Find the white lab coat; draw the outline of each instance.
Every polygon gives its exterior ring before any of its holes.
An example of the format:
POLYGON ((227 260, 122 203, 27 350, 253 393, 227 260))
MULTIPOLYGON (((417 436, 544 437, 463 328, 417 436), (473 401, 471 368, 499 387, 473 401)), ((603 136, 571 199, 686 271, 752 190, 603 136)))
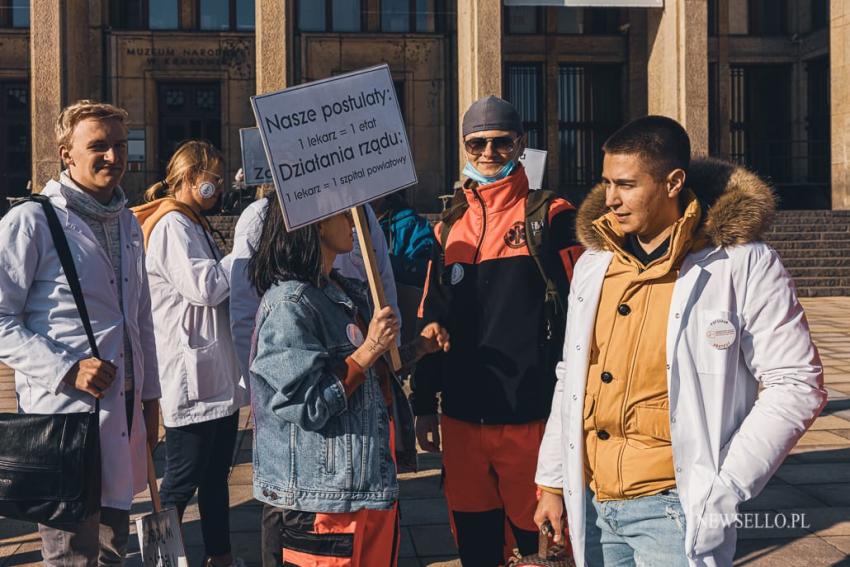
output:
MULTIPOLYGON (((122 211, 119 218, 122 253, 122 301, 119 305, 117 284, 110 259, 86 223, 67 207, 58 182, 50 180, 41 194, 50 197, 64 230, 75 264, 101 358, 117 366, 117 376, 101 401, 100 424, 102 467, 102 506, 129 510, 134 494, 146 489, 146 434, 141 402, 157 399, 160 395, 150 302, 141 229, 130 210, 122 211), (133 425, 129 439, 124 398, 124 327, 128 334, 133 356, 135 389, 133 425)), ((14 369, 19 408, 25 413, 70 413, 90 411, 95 404, 92 397, 60 382, 76 361, 92 356, 66 276, 63 271, 41 205, 28 202, 12 209, 0 223, 0 361, 14 369)))
MULTIPOLYGON (((671 440, 676 482, 686 519, 685 553, 693 566, 731 566, 736 544, 735 515, 739 504, 757 495, 826 403, 821 363, 791 279, 774 250, 757 239, 772 214, 773 196, 763 183, 748 172, 714 161, 692 163, 688 176, 711 185, 728 179, 724 197, 707 214, 713 245, 685 256, 675 285, 668 315, 666 345, 671 440)), ((536 482, 542 486, 563 487, 570 535, 577 564, 584 565, 585 541, 585 500, 583 412, 587 377, 595 323, 603 281, 614 253, 594 247, 590 223, 604 211, 604 190, 595 189, 580 210, 577 223, 578 234, 591 249, 583 254, 575 268, 569 299, 563 362, 559 363, 552 409, 539 454, 536 482)))
MULTIPOLYGON (((235 228, 232 255, 234 259, 232 264, 231 281, 230 319, 233 339, 238 356, 242 375, 248 377, 248 363, 256 313, 260 303, 260 298, 248 279, 247 268, 248 261, 254 254, 268 206, 269 200, 265 198, 256 201, 248 206, 241 215, 235 228)), ((389 258, 387 242, 371 206, 365 205, 379 271, 388 303, 400 319, 397 296, 397 290, 389 258)), ((359 240, 355 237, 353 250, 347 254, 338 255, 333 266, 344 276, 366 281, 365 267, 359 245, 359 240)))
POLYGON ((207 240, 202 227, 180 212, 174 211, 165 215, 156 223, 149 237, 146 262, 150 283, 159 367, 159 378, 162 389, 161 405, 164 424, 170 428, 203 422, 231 415, 247 400, 247 395, 240 383, 240 372, 230 332, 228 299, 230 292, 229 278, 232 256, 221 259, 212 236, 207 240))

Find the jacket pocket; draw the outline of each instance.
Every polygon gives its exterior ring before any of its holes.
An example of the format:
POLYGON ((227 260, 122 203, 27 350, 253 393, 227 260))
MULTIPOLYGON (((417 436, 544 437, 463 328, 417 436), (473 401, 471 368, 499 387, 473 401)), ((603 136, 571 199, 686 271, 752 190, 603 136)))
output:
POLYGON ((218 397, 227 391, 229 384, 229 378, 222 375, 217 354, 218 348, 218 341, 214 340, 210 343, 201 347, 190 347, 182 344, 183 356, 186 368, 188 397, 189 401, 200 401, 218 397))
POLYGON ((698 310, 697 315, 698 329, 694 349, 696 353, 697 372, 705 374, 727 374, 730 368, 735 369, 740 348, 740 318, 738 314, 730 311, 712 310, 698 310))
POLYGON ((657 446, 661 443, 670 443, 671 439, 668 404, 666 402, 653 405, 636 405, 633 409, 634 423, 633 428, 626 424, 626 429, 629 433, 629 439, 644 443, 650 446, 657 446))

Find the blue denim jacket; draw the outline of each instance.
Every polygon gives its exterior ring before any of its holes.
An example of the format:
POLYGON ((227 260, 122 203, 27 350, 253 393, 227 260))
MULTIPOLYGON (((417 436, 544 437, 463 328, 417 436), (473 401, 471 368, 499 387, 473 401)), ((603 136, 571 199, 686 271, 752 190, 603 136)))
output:
MULTIPOLYGON (((253 460, 254 470, 253 485, 255 499, 278 507, 314 512, 351 512, 362 508, 389 509, 397 499, 399 489, 389 443, 390 419, 377 376, 372 369, 367 370, 365 381, 348 400, 334 368, 344 367, 344 361, 356 348, 349 336, 355 327, 357 313, 367 322, 372 314, 362 283, 335 275, 343 290, 332 284, 319 288, 303 282, 289 281, 275 285, 264 295, 257 315, 250 368, 251 394, 255 426, 253 460)), ((393 380, 394 400, 392 408, 396 430, 396 450, 401 458, 399 465, 415 460, 415 442, 410 408, 397 380, 393 380)))

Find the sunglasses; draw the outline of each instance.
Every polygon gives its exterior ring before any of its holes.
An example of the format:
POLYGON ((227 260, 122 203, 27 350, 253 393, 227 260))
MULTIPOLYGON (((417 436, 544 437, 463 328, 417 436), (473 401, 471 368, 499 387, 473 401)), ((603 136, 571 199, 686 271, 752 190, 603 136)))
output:
POLYGON ((223 186, 224 181, 223 177, 213 172, 206 170, 200 170, 205 173, 215 178, 211 181, 219 188, 223 186))
POLYGON ((517 139, 510 136, 500 136, 491 138, 479 137, 471 138, 464 140, 464 146, 467 152, 472 155, 479 155, 484 152, 488 144, 492 143, 494 151, 503 154, 511 153, 515 148, 517 139))

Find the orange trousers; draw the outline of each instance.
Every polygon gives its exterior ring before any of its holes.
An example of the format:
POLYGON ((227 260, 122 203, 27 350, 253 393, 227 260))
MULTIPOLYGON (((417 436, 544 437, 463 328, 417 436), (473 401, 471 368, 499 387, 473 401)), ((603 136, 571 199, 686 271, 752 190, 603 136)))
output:
POLYGON ((545 421, 514 425, 483 425, 461 421, 444 416, 441 420, 446 499, 450 513, 450 520, 462 563, 470 566, 503 564, 515 541, 523 555, 536 553, 538 540, 537 531, 533 518, 537 502, 537 490, 534 480, 539 446, 545 429, 545 421))
POLYGON ((282 542, 283 567, 396 567, 398 559, 398 546, 399 538, 397 506, 390 510, 373 510, 363 509, 350 513, 335 513, 329 514, 296 512, 288 511, 283 513, 282 542))

